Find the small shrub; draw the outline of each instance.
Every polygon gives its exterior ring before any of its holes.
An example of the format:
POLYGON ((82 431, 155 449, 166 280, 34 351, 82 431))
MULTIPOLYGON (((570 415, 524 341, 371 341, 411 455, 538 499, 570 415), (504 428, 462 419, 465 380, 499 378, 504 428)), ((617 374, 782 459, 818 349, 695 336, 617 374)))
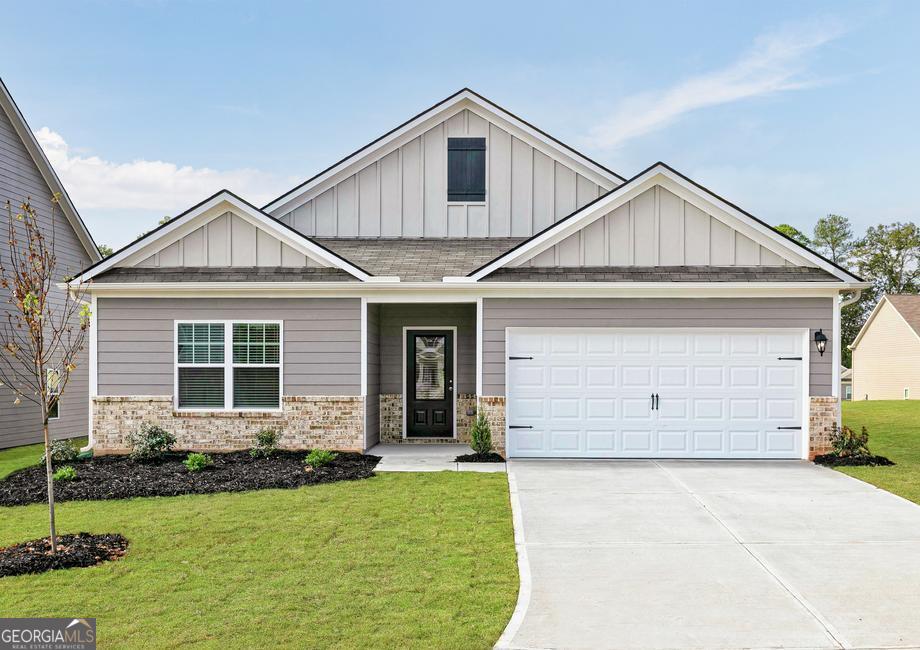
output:
POLYGON ((482 455, 490 453, 493 449, 491 430, 490 425, 485 415, 479 411, 473 423, 470 434, 470 445, 474 452, 482 455))
POLYGON ((69 481, 77 478, 77 470, 72 466, 61 466, 53 475, 53 479, 56 481, 69 481))
POLYGON ((188 454, 187 458, 182 461, 190 473, 191 472, 197 472, 213 465, 213 459, 207 454, 193 452, 188 454))
MULTIPOLYGON (((71 440, 53 440, 50 446, 50 455, 52 463, 72 462, 77 459, 80 452, 71 440)), ((45 457, 43 453, 40 459, 41 464, 45 462, 45 457)))
POLYGON ((315 449, 310 452, 306 457, 304 461, 305 464, 314 469, 322 467, 331 463, 337 458, 337 454, 332 451, 315 449))
POLYGON ((835 423, 831 435, 831 442, 834 454, 841 458, 859 456, 871 456, 868 446, 869 433, 864 425, 859 434, 855 433, 850 427, 846 426, 839 428, 835 423))
POLYGON ((278 432, 273 429, 261 429, 256 436, 256 446, 250 450, 250 454, 254 458, 262 457, 267 458, 274 454, 277 449, 278 432))
POLYGON ((144 422, 138 431, 129 434, 128 441, 132 449, 130 456, 133 461, 145 462, 156 461, 162 459, 163 455, 170 452, 177 439, 170 433, 155 423, 144 422))

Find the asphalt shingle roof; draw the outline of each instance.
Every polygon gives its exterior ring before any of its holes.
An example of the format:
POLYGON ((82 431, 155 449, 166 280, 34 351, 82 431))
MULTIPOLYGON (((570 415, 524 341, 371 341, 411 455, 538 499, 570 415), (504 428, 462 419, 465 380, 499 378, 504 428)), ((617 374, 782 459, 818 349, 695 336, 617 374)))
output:
POLYGON ((358 281, 354 276, 340 269, 330 268, 248 267, 134 267, 111 269, 92 279, 93 283, 176 282, 298 282, 302 281, 323 282, 358 281))
POLYGON ((806 267, 751 267, 671 266, 655 267, 522 267, 502 268, 486 277, 482 281, 574 282, 786 282, 813 282, 838 280, 835 276, 821 269, 806 267))
POLYGON ((317 242, 376 276, 399 276, 403 282, 439 282, 445 276, 464 276, 514 247, 527 238, 450 239, 316 238, 317 242))
POLYGON ((920 336, 920 295, 902 294, 893 294, 885 296, 895 309, 896 309, 915 332, 920 336))

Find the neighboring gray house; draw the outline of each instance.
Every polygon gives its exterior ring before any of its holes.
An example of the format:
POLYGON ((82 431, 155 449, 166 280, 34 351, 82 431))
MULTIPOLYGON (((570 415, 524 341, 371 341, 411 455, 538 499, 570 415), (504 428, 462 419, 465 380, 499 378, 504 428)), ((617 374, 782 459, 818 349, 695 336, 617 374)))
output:
POLYGON ((478 408, 490 419, 498 448, 512 457, 802 458, 826 449, 828 431, 839 415, 839 302, 866 286, 861 280, 660 162, 626 180, 467 88, 449 97, 259 209, 229 191, 220 191, 87 271, 97 323, 91 348, 94 444, 99 451, 122 451, 126 435, 144 419, 160 421, 187 448, 226 449, 250 446, 260 427, 278 428, 285 446, 366 450, 377 443, 468 440, 470 419, 478 408))
MULTIPOLYGON (((60 203, 55 215, 54 232, 55 248, 61 279, 73 275, 100 258, 96 245, 6 87, 0 79, 0 234, 0 256, 5 260, 10 256, 6 240, 9 218, 5 202, 10 201, 15 211, 24 200, 30 199, 50 236, 51 228, 51 199, 54 193, 60 194, 60 203)), ((15 406, 13 392, 7 386, 0 386, 0 448, 38 442, 42 439, 41 418, 38 407, 25 400, 15 406)), ((59 404, 59 417, 51 421, 50 430, 55 439, 87 434, 88 398, 88 367, 84 360, 72 378, 59 404)), ((6 319, 9 308, 8 295, 4 294, 0 303, 0 318, 6 319)), ((63 289, 54 288, 52 295, 53 301, 59 301, 64 297, 63 289)))

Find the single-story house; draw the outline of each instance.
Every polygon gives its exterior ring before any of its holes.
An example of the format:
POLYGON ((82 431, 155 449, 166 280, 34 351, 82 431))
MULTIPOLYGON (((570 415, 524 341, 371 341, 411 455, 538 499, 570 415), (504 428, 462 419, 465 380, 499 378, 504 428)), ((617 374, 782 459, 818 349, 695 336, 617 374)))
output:
MULTIPOLYGON (((10 213, 6 209, 9 200, 14 216, 27 199, 36 210, 41 230, 49 240, 53 237, 56 260, 56 275, 62 282, 101 258, 95 243, 66 191, 6 86, 0 78, 0 238, 0 262, 6 262, 9 256, 8 233, 10 213), (56 207, 52 205, 52 195, 60 197, 56 207)), ((89 409, 89 374, 85 351, 49 419, 49 432, 54 439, 86 435, 89 409)), ((0 449, 39 442, 43 438, 41 409, 27 398, 18 398, 11 386, 0 382, 0 449)), ((49 301, 54 306, 61 305, 66 295, 64 286, 54 286, 49 289, 49 301)), ((14 309, 5 290, 0 303, 0 323, 7 324, 7 317, 14 309)))
POLYGON ((853 398, 859 400, 887 400, 920 399, 920 295, 895 294, 884 296, 875 307, 851 345, 853 365, 853 398))
POLYGON ((852 381, 853 369, 842 367, 841 370, 840 380, 841 384, 840 394, 842 400, 852 400, 852 381))
POLYGON ((260 208, 228 190, 218 192, 84 272, 73 283, 89 283, 96 325, 91 345, 92 443, 100 452, 124 450, 126 434, 148 419, 171 429, 185 448, 224 449, 247 447, 262 427, 279 429, 285 446, 366 450, 378 443, 465 442, 476 411, 488 417, 498 449, 512 457, 804 458, 826 448, 828 432, 839 415, 840 303, 866 286, 858 277, 778 232, 749 213, 660 161, 626 179, 468 88, 460 90, 260 208))

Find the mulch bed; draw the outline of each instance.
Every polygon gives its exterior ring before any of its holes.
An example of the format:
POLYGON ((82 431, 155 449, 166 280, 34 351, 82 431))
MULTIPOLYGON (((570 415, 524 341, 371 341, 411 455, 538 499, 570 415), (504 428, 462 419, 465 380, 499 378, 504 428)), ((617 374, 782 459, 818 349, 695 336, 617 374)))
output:
POLYGON ((841 457, 834 454, 824 454, 815 457, 814 462, 818 464, 832 467, 839 466, 892 466, 896 464, 887 457, 870 455, 866 456, 849 456, 841 457))
POLYGON ((505 462, 505 459, 497 453, 493 452, 482 454, 477 453, 462 455, 456 457, 454 462, 487 463, 492 463, 505 462))
POLYGON ((103 562, 116 560, 125 555, 129 540, 118 534, 101 534, 79 533, 75 535, 58 536, 58 549, 56 554, 50 554, 51 545, 48 538, 38 539, 0 549, 0 577, 40 573, 52 570, 94 566, 103 562))
MULTIPOLYGON (((191 472, 180 462, 187 457, 187 453, 172 453, 159 463, 138 463, 125 456, 102 456, 83 461, 70 463, 77 471, 77 479, 55 482, 55 501, 122 499, 126 498, 247 491, 265 489, 288 489, 308 485, 369 478, 380 457, 354 453, 340 453, 331 464, 308 472, 303 462, 307 452, 278 451, 269 458, 254 458, 246 451, 210 454, 215 465, 198 472, 191 472)), ((0 482, 0 506, 13 506, 45 502, 47 485, 44 466, 35 466, 15 472, 0 482)))

